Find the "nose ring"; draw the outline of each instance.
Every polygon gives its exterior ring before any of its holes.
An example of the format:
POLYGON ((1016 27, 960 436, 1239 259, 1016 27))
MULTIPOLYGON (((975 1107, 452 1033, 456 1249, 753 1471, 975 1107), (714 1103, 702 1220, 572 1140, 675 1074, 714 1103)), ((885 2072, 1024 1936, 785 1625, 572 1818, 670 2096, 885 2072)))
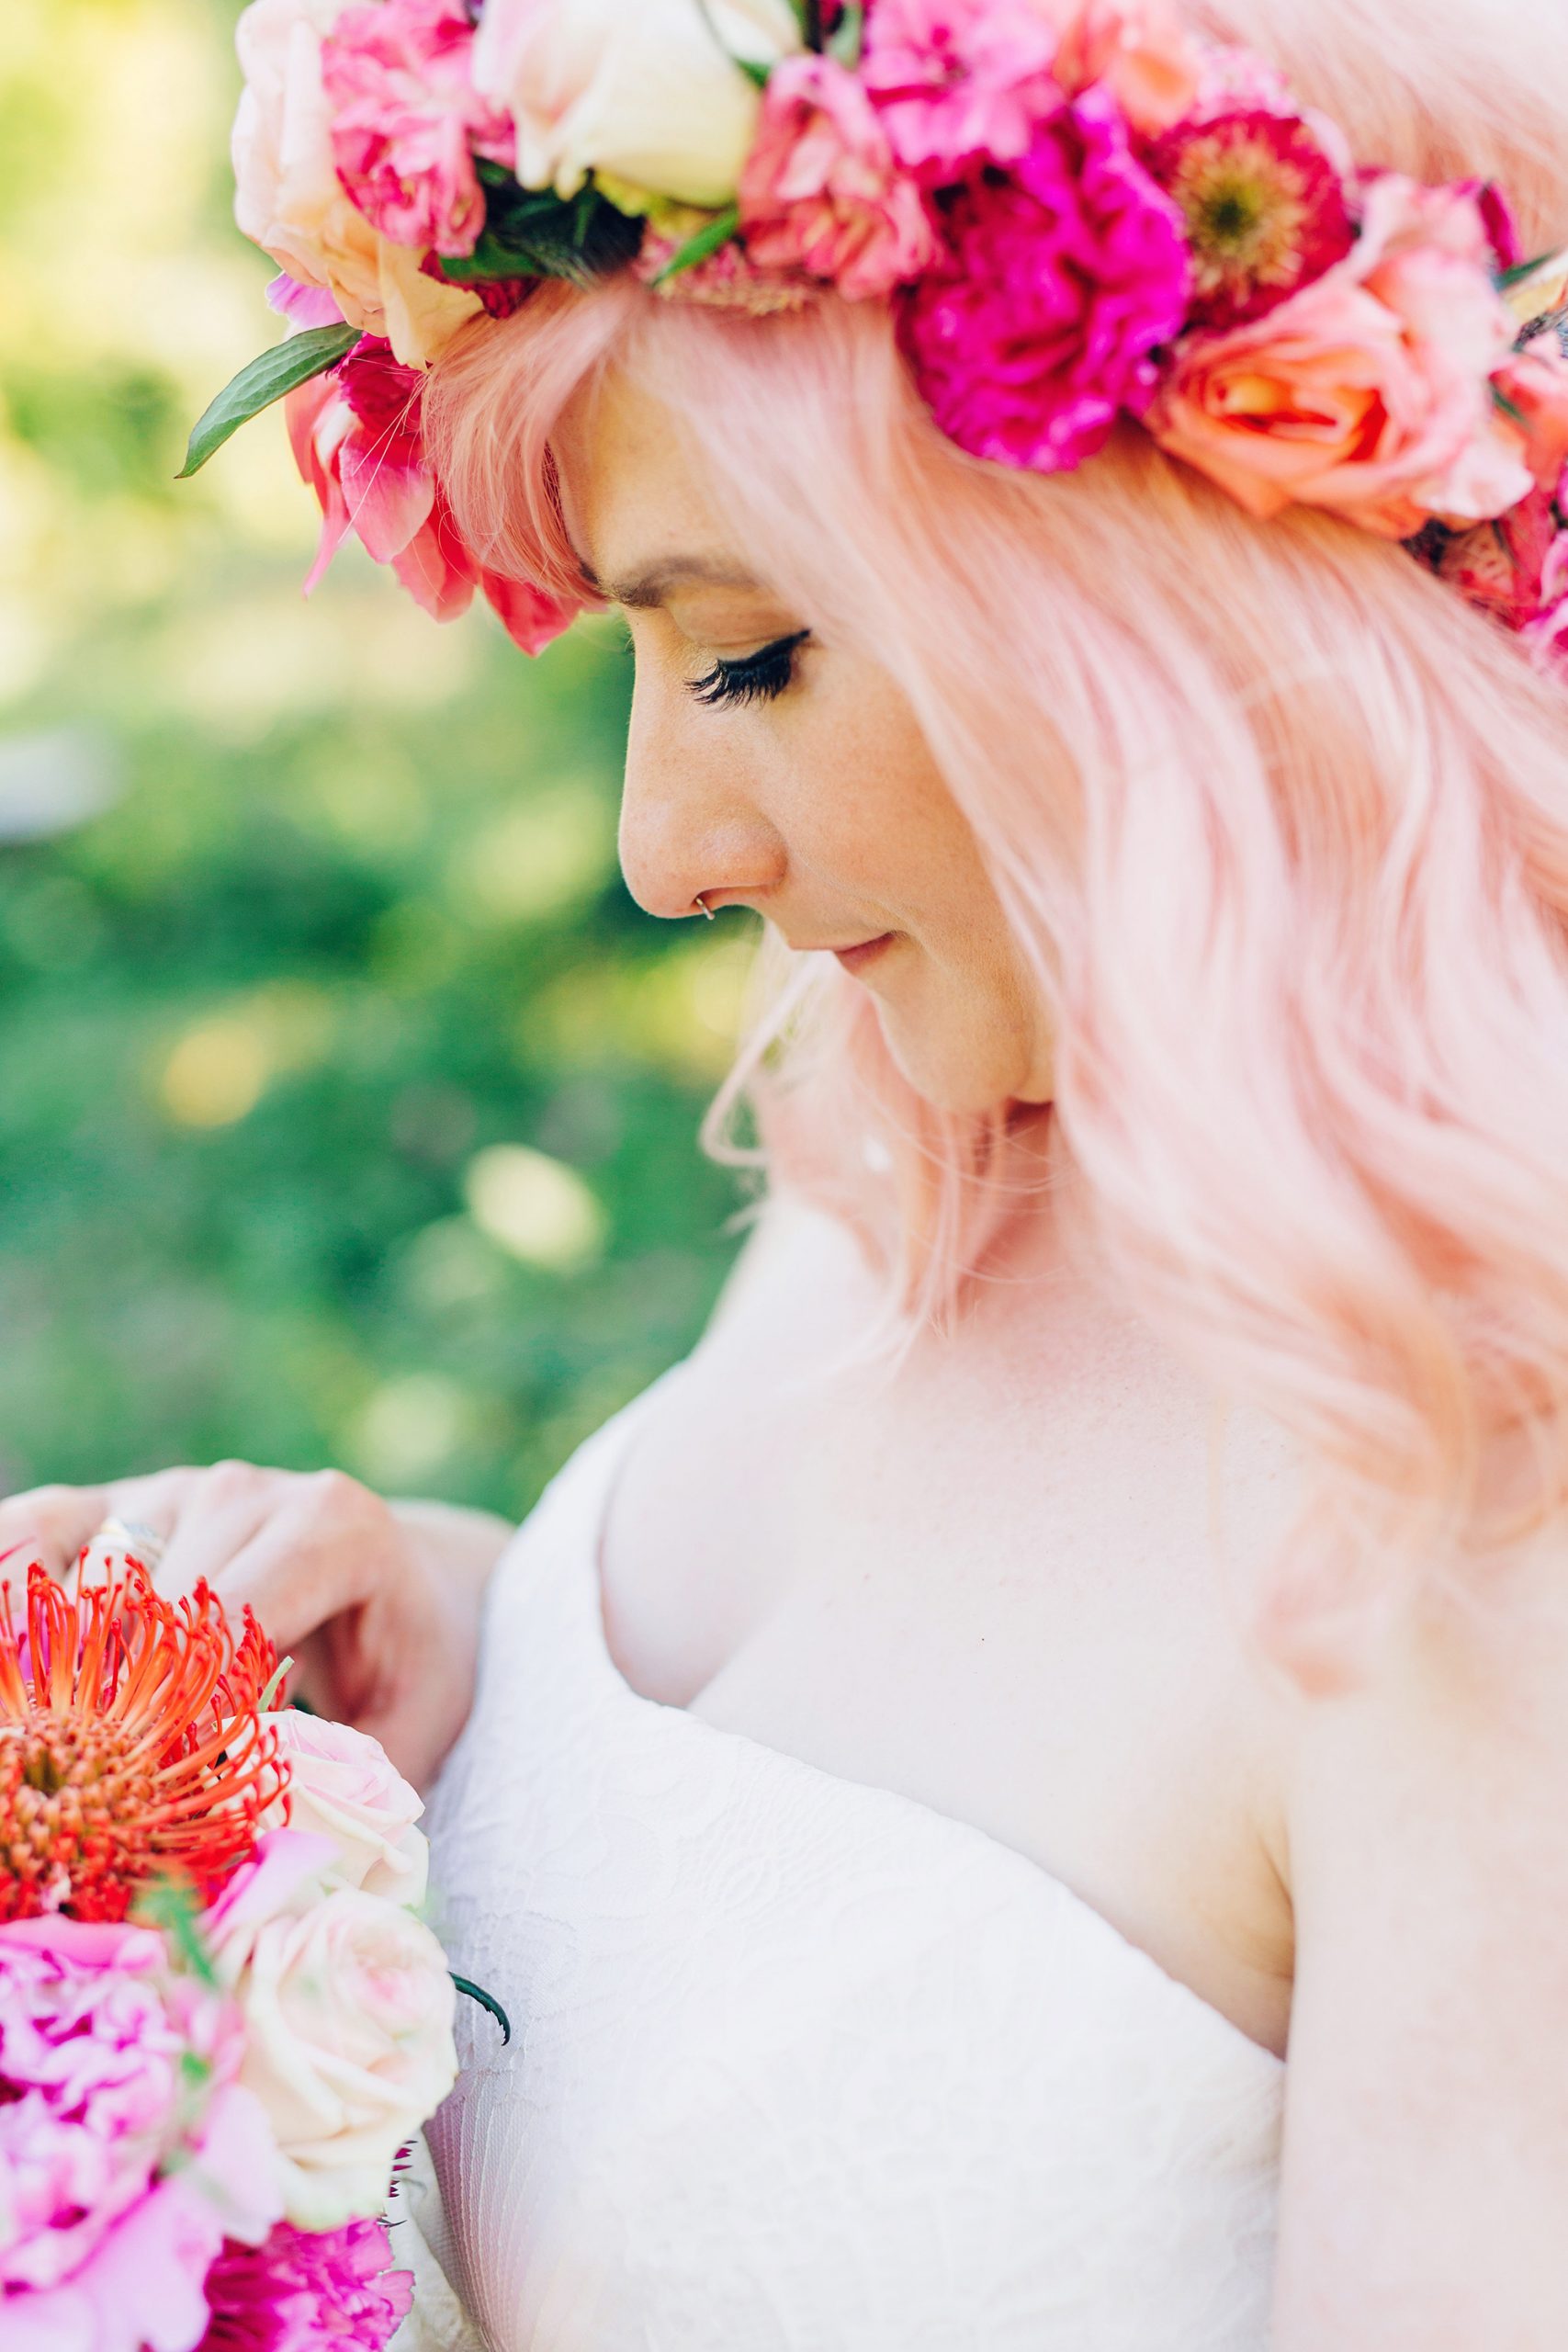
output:
POLYGON ((694 903, 710 922, 716 919, 712 909, 705 904, 705 894, 700 891, 694 895, 694 903))

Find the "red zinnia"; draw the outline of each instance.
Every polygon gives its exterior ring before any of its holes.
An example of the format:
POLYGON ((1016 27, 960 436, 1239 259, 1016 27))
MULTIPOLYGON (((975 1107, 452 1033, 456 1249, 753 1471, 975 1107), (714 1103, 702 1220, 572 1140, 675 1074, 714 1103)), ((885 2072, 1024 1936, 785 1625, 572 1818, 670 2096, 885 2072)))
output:
POLYGON ((1259 109, 1243 109, 1178 127, 1156 144, 1148 160, 1150 172, 1185 214, 1193 275, 1193 300, 1189 323, 1222 331, 1258 318, 1344 257, 1355 239, 1339 173, 1304 122, 1259 109))
POLYGON ((192 1881, 203 1898, 254 1847, 257 1817, 287 1789, 288 1769, 260 1710, 276 1669, 276 1653, 247 1607, 238 1641, 206 1582, 175 1604, 156 1594, 141 1563, 129 1559, 106 1582, 69 1594, 36 1563, 28 1568, 24 1623, 14 1622, 12 1584, 0 1581, 0 1921, 55 1911, 89 1922, 123 1920, 141 1883, 175 1871, 192 1881))

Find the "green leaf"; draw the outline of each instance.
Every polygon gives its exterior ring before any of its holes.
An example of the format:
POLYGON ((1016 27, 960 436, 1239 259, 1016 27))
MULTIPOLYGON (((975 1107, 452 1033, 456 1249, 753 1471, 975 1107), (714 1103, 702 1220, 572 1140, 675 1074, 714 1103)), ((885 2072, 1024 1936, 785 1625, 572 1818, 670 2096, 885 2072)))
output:
POLYGON ((1500 289, 1506 290, 1528 278, 1555 257, 1551 252, 1521 262, 1497 273, 1494 281, 1500 289))
POLYGON ((712 255, 734 235, 739 226, 739 208, 733 204, 717 214, 682 244, 650 282, 656 288, 712 255))
POLYGON ((141 1892, 133 1907, 133 1916, 164 1932, 180 1961, 200 1982, 210 1987, 218 1982, 199 1930, 197 1907, 189 1886, 179 1879, 165 1877, 152 1881, 141 1892))
POLYGON ((470 255, 445 257, 440 264, 442 275, 452 283, 465 286, 510 277, 548 276, 584 285, 633 259, 641 243, 644 223, 623 213, 590 183, 570 202, 549 190, 525 190, 510 180, 493 187, 489 197, 486 225, 470 255))
POLYGON ((503 2046, 510 2041, 511 2034, 510 2021, 502 2007, 493 1996, 463 1976, 449 1971, 452 1980, 457 1990, 479 2004, 496 2018, 502 2030, 503 2046))
POLYGON ((264 353, 241 371, 209 405, 191 433, 185 463, 175 479, 191 477, 245 423, 293 390, 339 362, 360 339, 361 329, 344 324, 330 324, 293 334, 264 353))
POLYGON ((857 70, 861 62, 864 27, 864 0, 847 0, 839 22, 826 44, 827 53, 849 71, 857 70))
POLYGON ((1514 423, 1526 432, 1529 432, 1529 420, 1510 398, 1494 382, 1491 387, 1493 400, 1495 406, 1514 423))

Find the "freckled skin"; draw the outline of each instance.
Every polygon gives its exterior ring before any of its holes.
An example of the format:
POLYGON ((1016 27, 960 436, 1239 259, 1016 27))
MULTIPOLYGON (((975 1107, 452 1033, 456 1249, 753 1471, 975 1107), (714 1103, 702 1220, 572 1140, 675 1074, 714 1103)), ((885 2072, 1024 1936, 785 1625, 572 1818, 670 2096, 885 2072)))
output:
POLYGON ((634 589, 626 607, 637 667, 620 833, 627 885, 647 910, 668 919, 692 915, 698 891, 710 906, 751 905, 796 947, 843 947, 891 933, 891 944, 855 973, 874 999, 889 1047, 906 1076, 926 1099, 954 1112, 1051 1099, 1053 1061, 1044 1017, 965 820, 938 771, 901 690, 863 654, 812 636, 795 657, 791 683, 778 698, 707 707, 689 691, 720 658, 738 662, 809 625, 759 578, 757 558, 727 527, 669 415, 613 376, 594 401, 577 403, 558 440, 567 520, 578 550, 606 590, 634 589))

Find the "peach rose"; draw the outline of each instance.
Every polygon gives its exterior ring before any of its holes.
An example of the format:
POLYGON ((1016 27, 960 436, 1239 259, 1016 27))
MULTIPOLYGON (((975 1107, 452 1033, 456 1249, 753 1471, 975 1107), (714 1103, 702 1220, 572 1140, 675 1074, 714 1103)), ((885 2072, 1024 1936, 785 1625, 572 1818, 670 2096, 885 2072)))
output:
MULTIPOLYGON (((415 1824, 424 1809, 417 1792, 396 1772, 378 1741, 348 1725, 327 1721, 290 1707, 263 1720, 276 1732, 279 1752, 289 1770, 288 1824, 292 1830, 330 1838, 336 1852, 328 1874, 333 1883, 357 1888, 412 1908, 423 1902, 427 1883, 427 1844, 415 1824)), ((281 1797, 257 1825, 263 1830, 284 1826, 284 1804, 281 1797)))
POLYGON ((401 1905, 357 1889, 328 1884, 333 1841, 284 1828, 263 1836, 255 1861, 239 1871, 205 1922, 215 1968, 243 2015, 246 2045, 238 2080, 262 2103, 276 2143, 285 2216, 304 2230, 329 2229, 383 2210, 397 2151, 434 2111, 456 2080, 455 1988, 434 1935, 401 1905))
POLYGON ((389 338, 400 363, 423 368, 437 357, 460 325, 482 308, 478 294, 423 274, 421 252, 383 238, 350 200, 338 179, 332 146, 332 115, 321 80, 321 40, 340 17, 348 0, 253 0, 237 22, 236 43, 245 82, 231 136, 238 226, 296 281, 329 290, 347 322, 389 338))
POLYGON ((1476 198, 1465 189, 1426 189, 1389 173, 1367 185, 1361 237, 1346 258, 1259 321, 1222 334, 1187 338, 1146 421, 1164 448, 1209 475, 1252 513, 1267 518, 1293 502, 1329 509, 1383 537, 1407 537, 1434 514, 1461 526, 1506 513, 1533 488, 1522 435, 1495 404, 1491 379, 1510 358, 1515 326, 1492 281, 1490 244, 1476 198))
POLYGON ((761 94, 736 60, 767 66, 801 47, 800 27, 791 0, 488 0, 476 39, 472 75, 480 95, 509 109, 515 124, 517 177, 525 187, 553 187, 564 198, 577 193, 591 170, 627 189, 705 208, 722 207, 733 198, 756 128, 761 94))
POLYGON ((1146 136, 1158 136, 1190 113, 1200 88, 1203 54, 1170 0, 1074 0, 1065 8, 1055 0, 1048 0, 1043 12, 1063 26, 1055 71, 1064 88, 1074 95, 1095 82, 1107 85, 1134 129, 1146 136))

